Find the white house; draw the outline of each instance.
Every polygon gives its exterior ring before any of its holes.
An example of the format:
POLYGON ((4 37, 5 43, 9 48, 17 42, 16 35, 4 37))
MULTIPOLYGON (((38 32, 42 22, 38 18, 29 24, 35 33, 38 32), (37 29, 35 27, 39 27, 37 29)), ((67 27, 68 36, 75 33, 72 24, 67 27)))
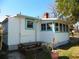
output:
POLYGON ((8 17, 2 22, 3 26, 3 35, 4 33, 3 38, 3 42, 6 46, 7 44, 7 46, 9 50, 13 50, 18 49, 18 45, 23 43, 34 42, 40 41, 46 43, 44 44, 49 44, 52 48, 52 44, 54 40, 55 42, 55 46, 57 46, 67 43, 69 38, 68 33, 69 35, 68 30, 68 26, 64 20, 59 20, 56 18, 43 18, 41 19, 33 17, 23 15, 19 14, 17 14, 17 15, 12 17, 8 17))

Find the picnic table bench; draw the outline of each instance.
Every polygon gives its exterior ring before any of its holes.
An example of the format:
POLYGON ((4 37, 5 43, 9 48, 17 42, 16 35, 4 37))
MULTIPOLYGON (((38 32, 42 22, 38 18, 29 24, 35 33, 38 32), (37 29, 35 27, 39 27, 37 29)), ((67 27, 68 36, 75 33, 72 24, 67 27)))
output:
POLYGON ((18 46, 19 50, 20 51, 25 52, 35 50, 43 48, 42 47, 42 42, 29 42, 31 43, 27 43, 21 44, 18 46))

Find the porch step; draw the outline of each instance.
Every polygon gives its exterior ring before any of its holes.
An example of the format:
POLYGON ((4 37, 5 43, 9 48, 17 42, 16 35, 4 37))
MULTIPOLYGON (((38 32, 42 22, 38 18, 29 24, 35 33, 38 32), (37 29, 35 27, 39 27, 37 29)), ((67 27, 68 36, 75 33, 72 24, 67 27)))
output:
POLYGON ((42 42, 34 42, 27 44, 28 43, 24 44, 20 44, 18 47, 20 51, 26 51, 24 52, 28 51, 40 49, 42 48, 42 42))

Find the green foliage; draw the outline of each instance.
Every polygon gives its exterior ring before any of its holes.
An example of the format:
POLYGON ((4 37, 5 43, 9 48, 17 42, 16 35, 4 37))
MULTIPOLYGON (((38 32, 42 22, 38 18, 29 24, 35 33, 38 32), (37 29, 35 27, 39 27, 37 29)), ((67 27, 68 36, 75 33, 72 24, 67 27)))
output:
POLYGON ((57 9, 58 13, 62 13, 64 16, 68 16, 68 15, 72 14, 72 17, 74 17, 74 20, 77 21, 77 20, 79 17, 78 18, 79 14, 79 0, 56 0, 57 5, 57 9))

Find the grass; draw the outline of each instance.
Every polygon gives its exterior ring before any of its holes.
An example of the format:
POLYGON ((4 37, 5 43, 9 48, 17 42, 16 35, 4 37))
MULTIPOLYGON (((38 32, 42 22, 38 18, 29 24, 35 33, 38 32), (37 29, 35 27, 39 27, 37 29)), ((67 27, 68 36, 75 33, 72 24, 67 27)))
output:
POLYGON ((79 59, 79 43, 77 42, 75 43, 70 43, 62 46, 57 49, 59 52, 59 57, 62 57, 61 59, 64 58, 62 59, 66 58, 67 59, 73 59, 74 57, 74 59, 78 58, 79 59), (65 57, 63 57, 63 56, 64 56, 65 57))
MULTIPOLYGON (((73 54, 74 50, 75 49, 77 48, 74 48, 74 46, 71 47, 66 45, 65 46, 61 46, 63 47, 57 49, 59 53, 59 59, 69 59, 72 54, 73 54), (69 47, 70 47, 70 48, 69 49, 69 47), (73 52, 72 53, 72 51, 73 51, 73 52)), ((31 51, 33 52, 28 52, 26 55, 26 59, 36 59, 34 58, 39 59, 51 59, 50 53, 49 53, 45 51, 36 51, 38 52, 31 51)), ((79 48, 79 47, 78 46, 78 48, 79 48)))
MULTIPOLYGON (((70 59, 74 58, 74 59, 78 57, 79 56, 79 43, 68 43, 68 44, 58 47, 57 49, 59 53, 59 59, 70 59)), ((36 51, 35 53, 35 51, 29 52, 26 54, 26 59, 36 59, 34 58, 39 59, 51 59, 50 53, 46 51, 48 50, 45 49, 45 51, 41 51, 40 49, 40 51, 36 51)), ((78 58, 78 59, 79 59, 79 58, 78 58)))
MULTIPOLYGON (((77 42, 74 41, 72 42, 67 44, 59 47, 57 49, 59 53, 59 58, 57 59, 74 59, 72 58, 77 59, 75 58, 79 59, 79 42, 75 41, 77 42)), ((32 51, 28 52, 25 54, 26 58, 27 59, 51 59, 51 57, 49 52, 45 47, 44 49, 46 50, 42 51, 44 50, 40 51, 42 50, 36 51, 32 51), (48 52, 47 53, 47 51, 48 51, 48 52)))

